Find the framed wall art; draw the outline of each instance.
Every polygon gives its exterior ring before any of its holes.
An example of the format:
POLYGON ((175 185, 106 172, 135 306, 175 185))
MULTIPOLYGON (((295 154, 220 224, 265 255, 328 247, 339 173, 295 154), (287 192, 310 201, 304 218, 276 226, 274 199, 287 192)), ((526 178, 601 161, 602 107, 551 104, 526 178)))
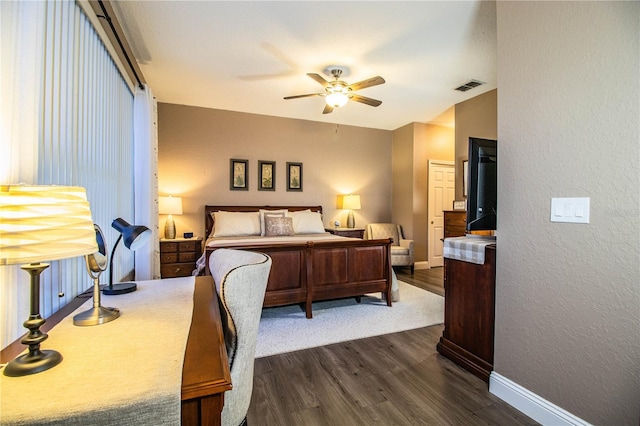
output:
POLYGON ((275 161, 266 161, 258 160, 258 190, 263 191, 275 191, 276 165, 275 161))
POLYGON ((230 190, 248 190, 248 160, 236 159, 230 159, 230 190))
POLYGON ((303 164, 301 163, 287 162, 287 191, 295 191, 302 192, 303 188, 303 164))

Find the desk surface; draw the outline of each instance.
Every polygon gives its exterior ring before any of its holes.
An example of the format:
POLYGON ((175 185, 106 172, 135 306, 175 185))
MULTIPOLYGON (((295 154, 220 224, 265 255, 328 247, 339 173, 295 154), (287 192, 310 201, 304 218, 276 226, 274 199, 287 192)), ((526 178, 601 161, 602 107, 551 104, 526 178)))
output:
MULTIPOLYGON (((169 424, 180 421, 183 425, 206 424, 219 424, 224 398, 224 392, 231 389, 230 374, 220 318, 218 299, 211 276, 195 278, 195 283, 191 281, 192 295, 190 290, 180 298, 186 301, 192 298, 193 306, 191 315, 187 314, 186 321, 180 323, 187 333, 181 372, 177 371, 177 380, 182 379, 179 390, 180 394, 180 414, 169 424)), ((11 392, 10 388, 21 389, 33 380, 37 382, 51 380, 51 373, 55 376, 64 373, 65 377, 72 377, 75 371, 80 368, 80 359, 90 352, 90 360, 96 359, 95 366, 100 370, 104 370, 104 360, 109 358, 109 350, 100 349, 102 343, 95 342, 87 349, 88 340, 101 336, 107 329, 101 328, 72 326, 72 335, 66 348, 54 348, 61 350, 65 359, 61 365, 42 373, 21 378, 2 378, 3 383, 7 380, 18 380, 2 391, 11 392), (95 354, 96 350, 102 355, 95 354), (73 338, 77 334, 79 338, 73 338)), ((154 351, 153 344, 145 340, 145 332, 132 330, 141 326, 147 329, 150 323, 162 325, 162 318, 146 320, 138 318, 141 314, 134 310, 135 304, 127 307, 122 313, 134 321, 129 338, 135 340, 115 343, 129 351, 128 356, 123 362, 132 357, 147 357, 154 351)), ((171 286, 175 280, 158 280, 136 293, 137 303, 145 304, 153 293, 148 293, 158 286, 171 286)), ((149 402, 136 399, 128 411, 120 404, 124 416, 135 415, 142 423, 146 423, 140 415, 133 412, 143 408, 149 402)), ((89 384, 98 390, 106 384, 101 380, 97 384, 93 373, 80 373, 84 377, 79 383, 89 384)), ((50 391, 43 390, 41 405, 31 398, 36 410, 38 406, 56 404, 50 391)), ((81 409, 77 403, 73 416, 91 416, 95 414, 92 403, 81 409)), ((103 297, 103 306, 118 305, 126 306, 125 299, 116 299, 121 296, 103 297)), ((163 414, 151 408, 146 413, 149 424, 158 424, 163 414)), ((139 382, 152 383, 165 376, 164 372, 160 377, 148 376, 139 370, 139 382)), ((55 420, 47 417, 47 408, 35 415, 44 416, 42 421, 55 424, 55 420)), ((68 329, 71 318, 67 316, 60 319, 68 329)), ((73 381, 65 380, 65 387, 69 387, 73 394, 73 381)), ((110 324, 122 326, 126 323, 119 319, 110 324)), ((141 395, 154 394, 154 389, 144 390, 141 395)), ((81 296, 79 303, 87 302, 87 297, 81 296)), ((61 335, 54 331, 49 340, 56 341, 52 336, 61 335)), ((114 338, 104 344, 113 345, 114 338)), ((20 410, 17 414, 28 412, 20 410)), ((173 295, 174 290, 167 289, 173 295)), ((166 331, 166 325, 160 329, 166 331)), ((170 298, 175 303, 176 297, 170 298)), ((56 324, 47 324, 51 327, 56 324)))

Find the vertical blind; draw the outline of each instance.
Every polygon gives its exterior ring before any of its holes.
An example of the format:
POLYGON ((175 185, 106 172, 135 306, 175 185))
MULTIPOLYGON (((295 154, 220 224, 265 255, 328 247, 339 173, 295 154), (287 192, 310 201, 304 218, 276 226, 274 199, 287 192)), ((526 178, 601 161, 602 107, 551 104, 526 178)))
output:
MULTIPOLYGON (((121 217, 132 223, 134 217, 133 188, 133 95, 84 12, 75 2, 70 0, 60 1, 53 0, 25 6, 42 8, 39 13, 24 13, 14 2, 12 36, 18 40, 29 27, 40 29, 42 42, 30 44, 34 51, 25 51, 22 43, 13 43, 22 50, 13 54, 42 57, 34 74, 38 103, 33 122, 37 132, 33 152, 37 166, 36 175, 27 183, 82 186, 86 188, 94 222, 100 226, 105 236, 109 252, 119 235, 110 225, 114 218, 121 217)), ((92 285, 84 264, 84 257, 55 261, 42 275, 41 298, 41 313, 45 318, 92 285)), ((0 267, 0 293, 2 308, 2 348, 23 334, 22 322, 28 317, 28 285, 17 284, 15 267, 0 267)), ((119 247, 114 264, 114 277, 122 277, 134 268, 133 254, 123 247, 119 247)), ((20 150, 26 141, 14 138, 9 141, 11 151, 20 150)), ((19 183, 14 176, 2 176, 4 183, 19 183)), ((20 62, 16 61, 15 79, 21 79, 20 62)), ((3 29, 2 38, 8 36, 3 29)), ((105 283, 106 272, 101 281, 105 283)))

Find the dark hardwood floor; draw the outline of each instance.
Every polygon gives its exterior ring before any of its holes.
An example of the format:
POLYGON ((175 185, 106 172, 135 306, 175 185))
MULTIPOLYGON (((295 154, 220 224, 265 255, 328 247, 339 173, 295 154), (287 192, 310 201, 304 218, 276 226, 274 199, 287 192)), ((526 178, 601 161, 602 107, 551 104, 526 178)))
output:
MULTIPOLYGON (((256 359, 252 399, 248 414, 248 425, 253 426, 266 425, 329 426, 372 425, 531 425, 538 424, 488 392, 488 384, 437 353, 436 345, 443 331, 442 324, 428 327, 293 352, 256 359)), ((406 271, 396 271, 399 279, 437 293, 442 293, 442 268, 416 271, 413 277, 406 271)))
POLYGON ((413 275, 410 274, 409 268, 396 268, 395 270, 398 280, 411 284, 444 297, 443 275, 444 271, 444 267, 435 267, 437 268, 415 270, 413 275))

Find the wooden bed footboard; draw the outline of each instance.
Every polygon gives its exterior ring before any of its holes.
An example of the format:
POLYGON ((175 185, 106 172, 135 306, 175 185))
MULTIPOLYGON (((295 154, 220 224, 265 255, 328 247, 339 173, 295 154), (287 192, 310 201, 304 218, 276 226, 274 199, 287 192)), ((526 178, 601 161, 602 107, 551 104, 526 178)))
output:
MULTIPOLYGON (((272 266, 268 282, 263 307, 269 307, 296 304, 304 304, 307 318, 312 318, 312 302, 316 301, 349 297, 357 297, 368 293, 379 292, 386 294, 387 305, 391 307, 391 292, 392 276, 390 258, 390 239, 376 240, 360 240, 346 239, 342 241, 307 242, 303 244, 279 244, 267 245, 263 244, 232 246, 227 248, 257 251, 269 255, 272 260, 272 266)), ((208 264, 210 254, 219 247, 206 249, 206 274, 210 275, 208 264)))
MULTIPOLYGON (((327 241, 309 241, 297 243, 235 243, 226 247, 230 248, 263 252, 271 257, 272 265, 263 306, 268 307, 296 304, 304 304, 307 318, 312 318, 312 302, 316 301, 349 297, 357 297, 368 293, 379 292, 386 294, 387 305, 391 306, 392 271, 390 253, 391 239, 367 240, 346 238, 327 241)), ((205 235, 210 235, 214 225, 211 214, 217 211, 255 212, 261 209, 270 210, 286 209, 290 211, 310 210, 322 214, 322 206, 218 206, 206 205, 205 210, 205 235)), ((206 275, 210 275, 209 266, 209 256, 216 248, 206 247, 206 275)))

